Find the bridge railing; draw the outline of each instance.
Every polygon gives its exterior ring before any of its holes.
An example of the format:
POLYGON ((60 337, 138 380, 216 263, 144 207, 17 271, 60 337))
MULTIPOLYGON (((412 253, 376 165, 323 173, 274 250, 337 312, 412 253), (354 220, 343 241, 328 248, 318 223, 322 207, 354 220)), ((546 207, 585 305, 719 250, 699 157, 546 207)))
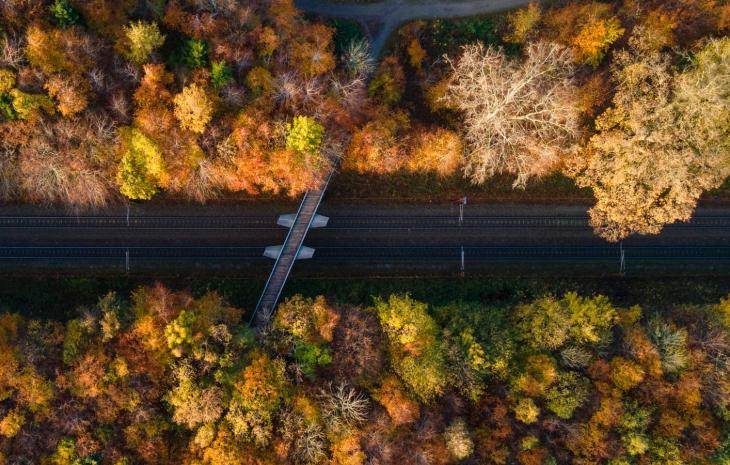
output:
MULTIPOLYGON (((267 295, 273 278, 277 273, 279 267, 287 245, 291 239, 293 233, 308 199, 312 193, 312 190, 306 192, 301 202, 291 226, 286 236, 271 272, 249 322, 250 326, 256 322, 256 318, 267 295)), ((287 268, 283 279, 279 285, 271 305, 275 306, 279 299, 293 267, 303 246, 304 240, 312 224, 330 181, 334 173, 334 169, 332 169, 321 187, 317 190, 319 197, 312 211, 295 252, 287 268)))
POLYGON ((288 232, 282 245, 282 248, 278 256, 266 282, 263 290, 252 315, 249 321, 249 324, 253 324, 263 301, 269 288, 271 281, 275 274, 283 254, 284 247, 285 247, 289 240, 295 225, 305 204, 306 200, 309 195, 309 191, 307 191, 304 196, 296 213, 295 218, 288 232))

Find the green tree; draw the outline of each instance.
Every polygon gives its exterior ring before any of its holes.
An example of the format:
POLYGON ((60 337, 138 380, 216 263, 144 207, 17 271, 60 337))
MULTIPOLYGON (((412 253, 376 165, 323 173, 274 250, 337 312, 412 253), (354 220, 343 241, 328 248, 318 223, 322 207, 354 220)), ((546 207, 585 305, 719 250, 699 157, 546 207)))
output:
POLYGON ((168 346, 176 357, 181 357, 183 349, 191 345, 193 341, 193 325, 196 319, 196 315, 192 312, 186 310, 182 310, 176 319, 169 323, 165 328, 164 333, 168 346))
POLYGON ((51 115, 55 114, 55 106, 52 100, 46 94, 34 94, 22 92, 18 89, 13 89, 8 93, 12 101, 12 107, 15 114, 19 119, 25 120, 33 118, 41 110, 51 115))
POLYGON ((174 57, 173 55, 173 60, 190 68, 203 68, 207 66, 208 62, 208 46, 205 41, 198 39, 190 39, 185 41, 174 57))
POLYGON ((503 381, 507 379, 513 367, 512 363, 516 350, 516 343, 509 319, 509 311, 505 308, 492 308, 477 304, 461 303, 453 303, 435 310, 436 318, 444 328, 443 338, 445 342, 450 370, 454 373, 453 378, 462 392, 476 402, 485 389, 487 380, 503 381))
POLYGON ((330 352, 327 348, 317 344, 308 343, 303 341, 295 344, 294 350, 293 354, 303 374, 311 378, 316 374, 317 368, 328 365, 332 360, 330 352))
POLYGON ((160 47, 162 46, 165 40, 165 35, 162 35, 156 22, 149 22, 137 21, 125 26, 123 30, 124 35, 119 45, 121 53, 130 61, 136 64, 140 65, 148 61, 151 54, 160 47))
POLYGON ((164 172, 164 163, 162 154, 156 143, 136 128, 126 128, 120 132, 127 148, 119 164, 116 179, 122 194, 131 199, 151 199, 157 192, 160 179, 164 172))
POLYGON ((583 298, 574 293, 567 293, 559 300, 550 296, 538 300, 530 304, 519 306, 515 312, 516 325, 520 335, 525 342, 536 349, 544 349, 553 350, 561 347, 569 340, 579 344, 594 344, 599 342, 603 334, 616 321, 617 313, 605 296, 598 296, 591 298, 583 298))
POLYGON ((288 125, 288 132, 286 142, 286 147, 304 154, 318 155, 324 133, 324 127, 313 118, 299 115, 295 117, 292 123, 288 125))
POLYGON ((589 381, 575 372, 574 371, 559 373, 557 380, 547 391, 545 395, 546 403, 547 408, 561 418, 566 420, 571 418, 575 410, 585 403, 588 397, 589 391, 589 381))
POLYGON ((13 120, 17 118, 17 116, 12 104, 13 101, 10 95, 6 93, 0 93, 0 117, 6 120, 13 120))
POLYGON ((215 61, 211 63, 211 68, 210 77, 212 85, 217 89, 220 89, 224 87, 233 80, 233 75, 231 67, 224 61, 215 61))
POLYGON ((417 397, 426 402, 433 400, 443 392, 448 383, 448 378, 443 350, 439 338, 439 328, 428 313, 426 304, 416 301, 407 295, 391 295, 387 301, 377 298, 375 305, 382 327, 388 339, 392 366, 396 372, 417 397))
POLYGON ((57 25, 63 28, 70 27, 76 25, 81 25, 83 21, 81 14, 77 9, 66 0, 54 0, 49 9, 52 21, 57 25))

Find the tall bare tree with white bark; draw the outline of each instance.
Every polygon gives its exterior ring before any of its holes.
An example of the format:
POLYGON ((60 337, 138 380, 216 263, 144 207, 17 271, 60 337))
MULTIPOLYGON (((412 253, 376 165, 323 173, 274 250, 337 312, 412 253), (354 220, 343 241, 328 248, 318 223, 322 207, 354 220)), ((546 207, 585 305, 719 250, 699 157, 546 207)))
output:
POLYGON ((502 49, 475 44, 464 47, 461 57, 455 62, 449 61, 453 71, 446 100, 463 114, 466 140, 468 145, 465 167, 467 176, 475 183, 482 183, 493 175, 505 172, 517 175, 514 186, 524 188, 529 178, 547 173, 556 167, 564 154, 574 150, 579 130, 580 111, 576 99, 577 92, 574 82, 574 67, 571 52, 560 44, 539 42, 526 45, 523 59, 507 57, 502 49))

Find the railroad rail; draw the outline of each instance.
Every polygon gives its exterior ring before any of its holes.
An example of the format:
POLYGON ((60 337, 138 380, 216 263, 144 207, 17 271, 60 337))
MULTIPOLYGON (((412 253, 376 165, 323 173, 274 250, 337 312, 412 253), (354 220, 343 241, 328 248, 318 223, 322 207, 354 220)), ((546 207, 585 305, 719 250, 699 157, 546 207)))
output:
MULTIPOLYGON (((197 216, 193 217, 175 216, 0 216, 0 228, 124 228, 147 229, 256 229, 269 230, 280 229, 274 226, 277 216, 197 216)), ((444 215, 432 216, 390 216, 378 215, 356 216, 331 216, 327 229, 437 229, 451 227, 471 228, 492 227, 590 227, 588 216, 465 216, 461 224, 457 217, 444 215)), ((730 216, 696 216, 689 221, 672 224, 666 228, 698 227, 703 228, 730 228, 730 216)))
MULTIPOLYGON (((333 246, 319 247, 313 261, 337 261, 355 263, 376 261, 397 263, 403 261, 440 261, 458 258, 463 248, 467 261, 521 260, 558 261, 605 259, 614 259, 620 255, 619 245, 573 246, 534 246, 526 245, 474 246, 333 246)), ((122 246, 108 247, 50 246, 20 246, 14 247, 2 246, 0 250, 0 261, 25 259, 32 260, 116 260, 123 259, 128 254, 130 259, 153 260, 157 259, 227 261, 266 261, 262 254, 264 247, 185 247, 181 246, 161 247, 126 247, 122 246)), ((642 260, 662 260, 666 259, 687 260, 730 260, 730 246, 624 246, 623 250, 627 259, 642 260)))

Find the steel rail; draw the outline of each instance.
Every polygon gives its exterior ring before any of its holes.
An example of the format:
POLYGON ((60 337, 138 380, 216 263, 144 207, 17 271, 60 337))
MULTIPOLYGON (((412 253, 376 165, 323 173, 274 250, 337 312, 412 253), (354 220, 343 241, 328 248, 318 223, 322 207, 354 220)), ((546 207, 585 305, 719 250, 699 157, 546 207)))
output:
MULTIPOLYGON (((76 217, 54 216, 0 216, 0 228, 16 228, 20 229, 39 228, 55 229, 60 228, 97 228, 150 229, 234 229, 273 230, 279 228, 271 226, 275 217, 237 217, 233 216, 215 217, 188 217, 168 216, 130 217, 128 222, 126 216, 90 216, 76 217)), ((327 229, 406 229, 410 228, 431 229, 454 226, 465 228, 473 228, 486 226, 499 227, 590 227, 587 216, 493 216, 487 215, 465 216, 461 227, 457 217, 442 215, 427 216, 379 215, 369 216, 332 216, 327 229)), ((679 222, 667 226, 667 228, 730 228, 730 216, 697 216, 686 222, 679 222)))
MULTIPOLYGON (((128 250, 134 259, 206 259, 213 260, 262 259, 263 247, 187 246, 95 246, 86 247, 72 246, 2 246, 0 250, 0 260, 29 259, 68 259, 119 258, 128 250)), ((602 245, 588 246, 551 246, 503 245, 499 246, 464 246, 469 261, 485 259, 540 259, 615 259, 619 254, 619 247, 602 245)), ((314 260, 323 261, 339 260, 360 261, 401 260, 450 260, 459 255, 463 246, 330 246, 319 248, 314 260)), ((730 260, 730 246, 623 246, 627 259, 637 259, 730 260)))

